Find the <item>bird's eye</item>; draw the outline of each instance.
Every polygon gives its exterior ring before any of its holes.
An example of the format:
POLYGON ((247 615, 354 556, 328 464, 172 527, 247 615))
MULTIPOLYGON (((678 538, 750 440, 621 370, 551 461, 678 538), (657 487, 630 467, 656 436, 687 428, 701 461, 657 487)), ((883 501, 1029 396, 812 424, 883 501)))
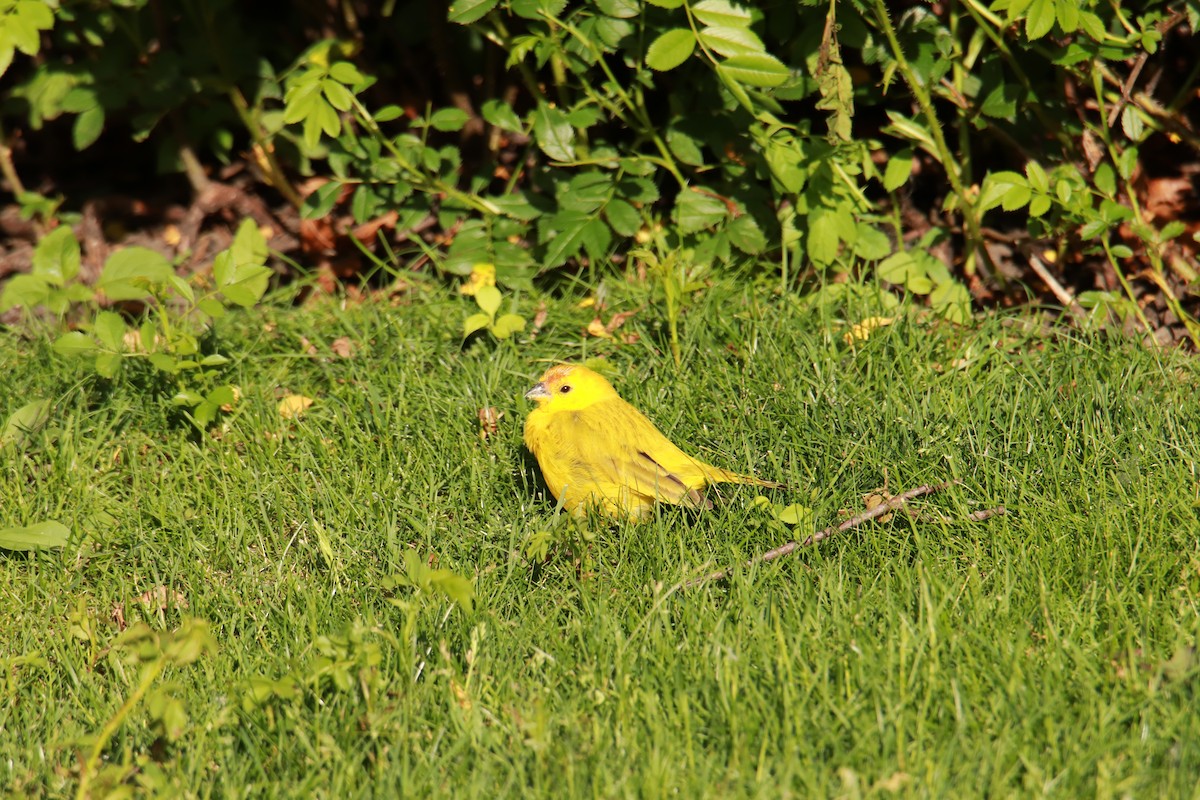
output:
POLYGON ((559 392, 565 394, 570 392, 572 388, 570 385, 564 385, 560 388, 559 392))

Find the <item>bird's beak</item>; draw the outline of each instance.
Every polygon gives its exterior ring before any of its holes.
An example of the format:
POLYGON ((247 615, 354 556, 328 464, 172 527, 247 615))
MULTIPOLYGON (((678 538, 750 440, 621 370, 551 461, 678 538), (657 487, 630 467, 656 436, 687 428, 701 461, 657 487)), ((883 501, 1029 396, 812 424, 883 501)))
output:
POLYGON ((525 393, 524 397, 530 400, 535 400, 547 399, 551 397, 551 394, 543 382, 537 382, 529 391, 525 393))

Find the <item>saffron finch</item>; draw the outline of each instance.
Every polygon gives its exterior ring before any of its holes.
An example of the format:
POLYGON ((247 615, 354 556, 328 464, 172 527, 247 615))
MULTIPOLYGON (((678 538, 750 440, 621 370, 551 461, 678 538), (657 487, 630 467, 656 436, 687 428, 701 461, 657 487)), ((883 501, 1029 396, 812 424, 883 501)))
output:
POLYGON ((700 491, 712 483, 740 483, 780 489, 783 485, 717 468, 685 454, 660 432, 648 418, 620 397, 604 377, 584 366, 567 364, 551 367, 524 396, 538 404, 526 419, 523 441, 536 458, 551 494, 572 514, 583 515, 589 506, 611 516, 642 517, 657 501, 697 508, 710 506, 700 491))

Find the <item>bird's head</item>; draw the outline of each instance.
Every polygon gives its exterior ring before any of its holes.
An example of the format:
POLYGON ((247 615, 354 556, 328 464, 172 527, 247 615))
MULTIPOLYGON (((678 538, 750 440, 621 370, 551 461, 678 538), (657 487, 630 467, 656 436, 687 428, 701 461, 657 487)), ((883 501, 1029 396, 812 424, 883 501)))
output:
POLYGON ((543 374, 538 382, 524 396, 537 403, 540 408, 562 411, 580 410, 606 399, 616 396, 616 392, 604 377, 590 369, 577 365, 564 364, 552 367, 543 374))

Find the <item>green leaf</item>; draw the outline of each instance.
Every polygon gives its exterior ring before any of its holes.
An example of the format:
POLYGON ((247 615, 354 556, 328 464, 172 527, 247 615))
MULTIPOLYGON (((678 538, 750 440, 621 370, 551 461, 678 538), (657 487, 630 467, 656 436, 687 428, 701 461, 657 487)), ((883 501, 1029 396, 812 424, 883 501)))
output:
POLYGON ((151 285, 166 284, 174 273, 168 260, 159 253, 144 247, 134 246, 118 251, 109 257, 97 282, 97 288, 103 290, 110 300, 137 300, 148 296, 151 285))
POLYGON ((745 214, 731 221, 726 228, 731 244, 742 252, 751 255, 757 255, 763 252, 767 246, 767 239, 754 217, 745 214))
POLYGON ((667 144, 673 155, 680 161, 691 166, 704 166, 705 162, 700 142, 696 139, 675 127, 671 127, 667 129, 666 138, 667 144))
POLYGON ((931 307, 945 318, 956 323, 964 323, 970 318, 970 294, 966 287, 956 281, 949 281, 936 287, 930 295, 930 301, 931 307))
POLYGON ((780 85, 788 78, 790 73, 786 66, 775 57, 765 53, 738 55, 727 59, 719 65, 719 69, 734 80, 745 85, 760 87, 772 87, 780 85))
POLYGON ((270 268, 249 264, 244 264, 235 268, 232 280, 221 288, 221 294, 229 301, 244 308, 250 308, 257 304, 267 289, 272 272, 270 268))
POLYGON ((751 24, 752 18, 750 12, 725 0, 702 0, 691 7, 693 13, 704 25, 713 26, 747 27, 751 24))
POLYGON ((673 214, 681 233, 693 233, 710 228, 728 217, 728 208, 722 200, 709 194, 693 190, 685 190, 679 194, 673 214))
POLYGON ((838 219, 839 212, 825 209, 818 209, 809 215, 807 246, 808 254, 817 265, 828 265, 838 256, 840 242, 839 231, 840 223, 838 219))
POLYGON ((700 42, 710 49, 725 57, 748 54, 765 53, 766 49, 762 41, 751 29, 744 27, 717 27, 704 27, 699 33, 700 42))
POLYGON ((168 354, 159 352, 151 354, 148 359, 151 365, 157 369, 168 374, 177 374, 180 370, 178 359, 168 354))
POLYGON ((563 112, 544 101, 540 101, 534 117, 533 133, 540 149, 552 159, 559 161, 572 161, 576 158, 574 146, 575 132, 563 112))
POLYGON ((494 126, 504 130, 520 133, 524 131, 524 127, 520 119, 509 104, 497 99, 489 99, 482 104, 481 113, 485 121, 494 126))
POLYGON ((445 132, 452 132, 461 130, 471 118, 464 110, 457 108, 444 108, 436 111, 431 115, 429 122, 430 126, 437 130, 445 132))
POLYGON ((639 4, 638 0, 596 0, 596 6, 603 14, 613 18, 624 19, 631 19, 637 16, 640 12, 639 4))
POLYGON ((0 529, 0 548, 11 550, 22 551, 57 548, 63 547, 68 543, 70 532, 67 527, 56 521, 47 521, 24 527, 12 527, 0 529))
POLYGON ((888 235, 881 230, 866 222, 858 222, 852 241, 853 252, 861 259, 875 261, 886 257, 893 252, 893 244, 888 235))
POLYGON ((96 357, 94 364, 94 368, 97 374, 105 378, 111 379, 115 376, 124 358, 122 354, 116 353, 100 352, 96 357))
POLYGON ((1130 104, 1123 109, 1121 117, 1121 123, 1123 131, 1128 138, 1134 142, 1140 142, 1145 132, 1145 126, 1141 116, 1137 109, 1134 105, 1130 104))
POLYGON ((1033 191, 1046 194, 1049 190, 1049 182, 1047 174, 1041 166, 1035 161, 1031 160, 1027 162, 1025 171, 1029 182, 1029 186, 1033 191))
POLYGON ((81 261, 80 245, 68 225, 61 225, 39 241, 34 251, 32 262, 32 273, 43 278, 52 285, 61 287, 78 275, 81 261))
POLYGON ((1054 0, 1032 0, 1026 12, 1026 36, 1031 41, 1037 40, 1048 34, 1053 27, 1055 20, 1055 5, 1054 0))
POLYGON ((510 313, 502 315, 497 319, 492 329, 493 335, 500 339, 506 339, 515 333, 524 330, 526 325, 525 319, 519 315, 510 313))
POLYGON ((448 8, 448 20, 456 24, 467 25, 476 22, 498 5, 499 0, 457 0, 448 8))
POLYGON ((543 269, 549 269, 560 266, 579 252, 588 234, 587 225, 591 220, 587 215, 558 215, 557 219, 564 227, 548 242, 542 265, 543 269))
POLYGON ((39 276, 28 274, 17 274, 8 279, 0 296, 0 311, 5 311, 18 306, 30 309, 45 304, 48 300, 50 288, 45 279, 39 276))
POLYGON ((0 430, 0 449, 12 443, 19 446, 25 443, 31 435, 37 432, 49 421, 52 404, 50 400, 36 400, 24 405, 9 415, 2 430, 0 430))
POLYGON ((338 200, 343 190, 343 184, 337 181, 331 181, 322 185, 305 197, 301 209, 301 216, 305 219, 321 219, 329 214, 338 200))
POLYGON ((466 318, 463 327, 463 339, 467 338, 472 334, 480 330, 487 328, 491 323, 491 317, 483 313, 475 313, 466 318))
POLYGON ((97 349, 96 342, 82 332, 73 331, 64 334, 56 340, 52 346, 56 353, 68 356, 92 353, 97 349))
POLYGON ((478 288, 475 297, 476 303, 483 312, 488 315, 489 320, 494 318, 502 302, 502 296, 499 290, 494 286, 482 286, 478 288))
POLYGON ((472 612, 475 595, 473 582, 446 569, 431 570, 428 576, 428 583, 431 588, 449 598, 454 602, 464 611, 468 613, 472 612))
POLYGON ((83 112, 77 116, 72 131, 73 143, 77 151, 82 151, 95 142, 103 131, 105 120, 105 112, 103 106, 97 105, 83 112))
POLYGON ((333 108, 343 112, 348 111, 353 107, 354 101, 354 96, 344 85, 334 80, 327 79, 321 82, 322 92, 328 102, 333 108))
POLYGON ((254 220, 246 218, 239 226, 230 248, 234 265, 241 265, 246 264, 261 265, 266 261, 268 253, 268 245, 258 225, 254 220))
POLYGON ((604 211, 607 220, 614 231, 620 236, 631 237, 635 235, 640 228, 642 223, 641 215, 633 205, 621 199, 613 199, 607 204, 604 211))
POLYGON ((906 148, 897 153, 888 160, 883 177, 883 184, 886 191, 891 192, 903 185, 909 180, 915 164, 915 159, 911 150, 906 148))
POLYGON ((676 68, 686 61, 693 53, 696 43, 695 37, 689 29, 683 28, 676 28, 659 35, 650 45, 646 53, 646 64, 652 69, 658 71, 668 71, 676 68))
POLYGON ((92 331, 101 344, 110 351, 119 353, 124 350, 124 337, 128 329, 122 317, 117 313, 105 310, 98 313, 92 327, 92 331))
MULTIPOLYGON (((200 360, 201 366, 222 366, 229 363, 231 359, 219 354, 211 354, 200 360)), ((232 401, 224 401, 226 402, 233 402, 232 401)))
MULTIPOLYGON (((347 86, 352 87, 358 86, 367 80, 364 76, 352 62, 346 61, 336 61, 330 66, 329 75, 338 82, 347 86)), ((322 86, 327 85, 323 81, 322 86)))

